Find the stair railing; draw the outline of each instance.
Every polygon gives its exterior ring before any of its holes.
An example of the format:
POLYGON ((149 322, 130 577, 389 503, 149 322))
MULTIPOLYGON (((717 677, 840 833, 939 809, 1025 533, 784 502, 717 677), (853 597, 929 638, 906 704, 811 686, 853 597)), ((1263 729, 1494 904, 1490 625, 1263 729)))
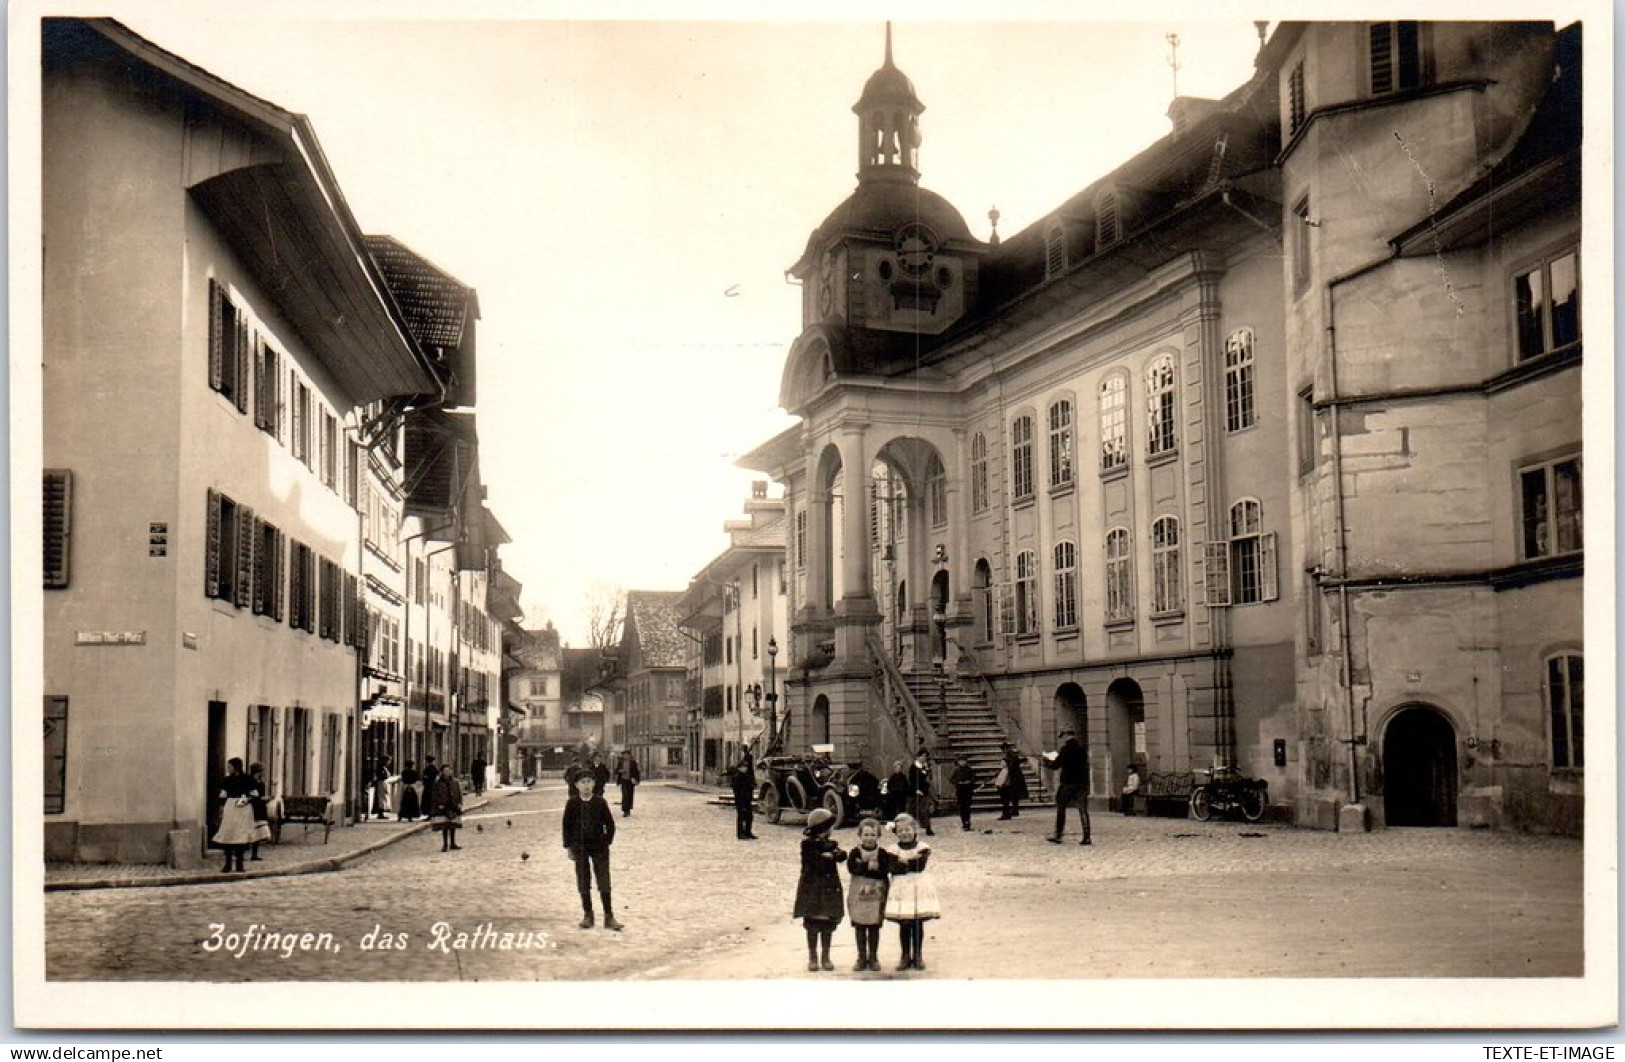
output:
POLYGON ((879 637, 872 634, 866 641, 875 670, 875 686, 887 716, 897 728, 906 748, 912 749, 922 742, 932 749, 939 743, 936 729, 909 687, 896 663, 892 661, 879 637))
MULTIPOLYGON (((1012 744, 1024 758, 1032 761, 1026 749, 1038 750, 1037 744, 1029 741, 1019 717, 1015 712, 1007 708, 997 695, 991 681, 987 678, 975 653, 954 636, 949 635, 946 640, 958 653, 960 675, 976 683, 999 723, 1012 738, 1012 744)), ((1037 781, 1037 788, 1033 790, 1036 795, 1047 791, 1044 772, 1034 763, 1034 771, 1037 781)))

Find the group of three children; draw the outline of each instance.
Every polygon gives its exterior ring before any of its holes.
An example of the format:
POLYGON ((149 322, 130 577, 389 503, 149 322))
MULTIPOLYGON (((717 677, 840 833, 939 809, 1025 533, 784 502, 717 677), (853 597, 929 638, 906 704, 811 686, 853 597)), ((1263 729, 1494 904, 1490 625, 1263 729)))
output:
POLYGON ((926 869, 931 847, 920 840, 916 819, 904 813, 893 824, 897 842, 894 850, 879 845, 882 827, 879 821, 868 817, 858 824, 858 845, 848 852, 830 835, 836 823, 834 814, 820 807, 811 812, 801 845, 801 869, 792 917, 802 918, 807 937, 809 971, 834 970, 830 957, 831 936, 845 914, 855 929, 858 958, 854 971, 879 971, 878 952, 880 928, 887 919, 898 924, 902 956, 896 970, 925 970, 922 954, 925 921, 941 915, 935 884, 926 869), (844 901, 838 866, 844 862, 850 874, 851 888, 844 901))

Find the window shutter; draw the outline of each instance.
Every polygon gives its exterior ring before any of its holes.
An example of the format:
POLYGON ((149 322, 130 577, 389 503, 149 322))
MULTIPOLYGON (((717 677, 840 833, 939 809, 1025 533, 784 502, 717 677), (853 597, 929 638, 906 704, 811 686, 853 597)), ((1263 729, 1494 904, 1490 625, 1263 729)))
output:
POLYGON ((268 525, 262 520, 257 519, 253 521, 254 561, 252 587, 252 612, 256 615, 268 614, 269 606, 269 567, 272 560, 266 547, 268 525))
POLYGON ((205 593, 210 598, 218 597, 220 591, 221 495, 210 489, 207 493, 206 551, 205 593))
POLYGON ((1205 604, 1210 607, 1227 607, 1232 604, 1231 591, 1229 541, 1204 542, 1204 582, 1205 604))
POLYGON ((285 560, 286 553, 285 534, 278 529, 273 529, 272 538, 271 589, 271 617, 279 622, 284 618, 285 606, 286 567, 285 560))
POLYGON ((1261 535, 1259 541, 1259 558, 1261 589, 1261 600, 1272 601, 1279 598, 1277 562, 1276 533, 1270 532, 1261 535))
POLYGON ((329 610, 329 602, 331 594, 330 563, 324 559, 319 563, 317 614, 318 628, 318 636, 325 639, 331 636, 331 628, 329 610))
POLYGON ((236 381, 234 399, 239 413, 246 413, 248 406, 248 392, 250 372, 250 341, 247 320, 238 313, 235 334, 236 381))
POLYGON ((72 472, 65 470, 45 470, 43 477, 43 587, 47 589, 64 588, 69 585, 71 526, 71 496, 72 472))
POLYGON ((209 386, 218 392, 223 386, 224 338, 222 333, 223 313, 223 293, 217 281, 210 279, 209 287, 209 386))
POLYGON ((262 339, 255 339, 255 405, 254 422, 256 427, 263 431, 269 428, 272 400, 268 377, 269 369, 269 349, 262 339))
POLYGON ((343 573, 343 606, 344 644, 358 648, 364 644, 361 627, 361 618, 358 612, 357 579, 352 573, 347 572, 343 573))
POLYGON ((255 531, 256 523, 253 510, 246 506, 238 505, 236 514, 237 528, 236 541, 237 555, 234 559, 236 578, 233 587, 233 604, 239 607, 248 607, 252 602, 257 542, 255 531))

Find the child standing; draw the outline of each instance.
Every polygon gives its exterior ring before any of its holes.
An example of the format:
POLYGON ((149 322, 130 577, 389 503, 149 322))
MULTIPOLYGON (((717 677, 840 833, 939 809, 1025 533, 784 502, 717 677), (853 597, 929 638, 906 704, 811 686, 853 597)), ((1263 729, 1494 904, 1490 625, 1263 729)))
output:
POLYGON ((892 854, 879 846, 881 823, 873 818, 865 818, 858 826, 859 845, 848 854, 846 862, 852 880, 847 909, 855 931, 859 959, 853 971, 879 971, 878 958, 879 933, 884 917, 892 854))
POLYGON ((934 881, 926 872, 927 861, 932 851, 928 843, 920 841, 917 824, 911 815, 898 816, 894 826, 897 838, 897 849, 893 856, 892 876, 885 905, 885 918, 898 923, 902 957, 896 970, 925 970, 922 954, 925 920, 940 917, 940 908, 934 881))
POLYGON ((843 895, 837 868, 847 858, 840 845, 830 835, 835 819, 834 813, 820 807, 809 814, 800 851, 800 874, 792 916, 801 918, 806 932, 809 971, 834 970, 830 950, 832 936, 843 915, 843 895))
POLYGON ((624 928, 616 919, 612 908, 609 852, 616 830, 614 819, 604 798, 595 793, 596 780, 590 772, 582 772, 575 780, 575 792, 567 802, 563 817, 563 842, 575 864, 577 884, 584 914, 579 927, 589 930, 595 924, 591 894, 592 879, 595 875, 605 914, 604 928, 615 931, 624 928))
POLYGON ((966 756, 962 755, 956 759, 956 766, 950 778, 950 783, 954 786, 958 813, 962 824, 962 830, 969 831, 972 827, 971 823, 972 805, 975 790, 980 786, 977 777, 966 756))

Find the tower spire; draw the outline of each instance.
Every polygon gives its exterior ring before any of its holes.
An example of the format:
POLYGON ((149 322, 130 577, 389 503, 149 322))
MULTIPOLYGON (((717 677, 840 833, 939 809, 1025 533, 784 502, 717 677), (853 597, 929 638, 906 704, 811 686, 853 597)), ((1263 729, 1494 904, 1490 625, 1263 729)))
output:
POLYGON ((892 52, 892 23, 888 20, 885 24, 885 46, 884 67, 894 67, 892 52))
POLYGON ((920 142, 918 118, 924 107, 917 97, 909 80, 894 64, 891 21, 885 23, 885 50, 883 66, 870 77, 854 110, 859 117, 860 132, 859 182, 877 179, 918 182, 917 153, 920 142))

